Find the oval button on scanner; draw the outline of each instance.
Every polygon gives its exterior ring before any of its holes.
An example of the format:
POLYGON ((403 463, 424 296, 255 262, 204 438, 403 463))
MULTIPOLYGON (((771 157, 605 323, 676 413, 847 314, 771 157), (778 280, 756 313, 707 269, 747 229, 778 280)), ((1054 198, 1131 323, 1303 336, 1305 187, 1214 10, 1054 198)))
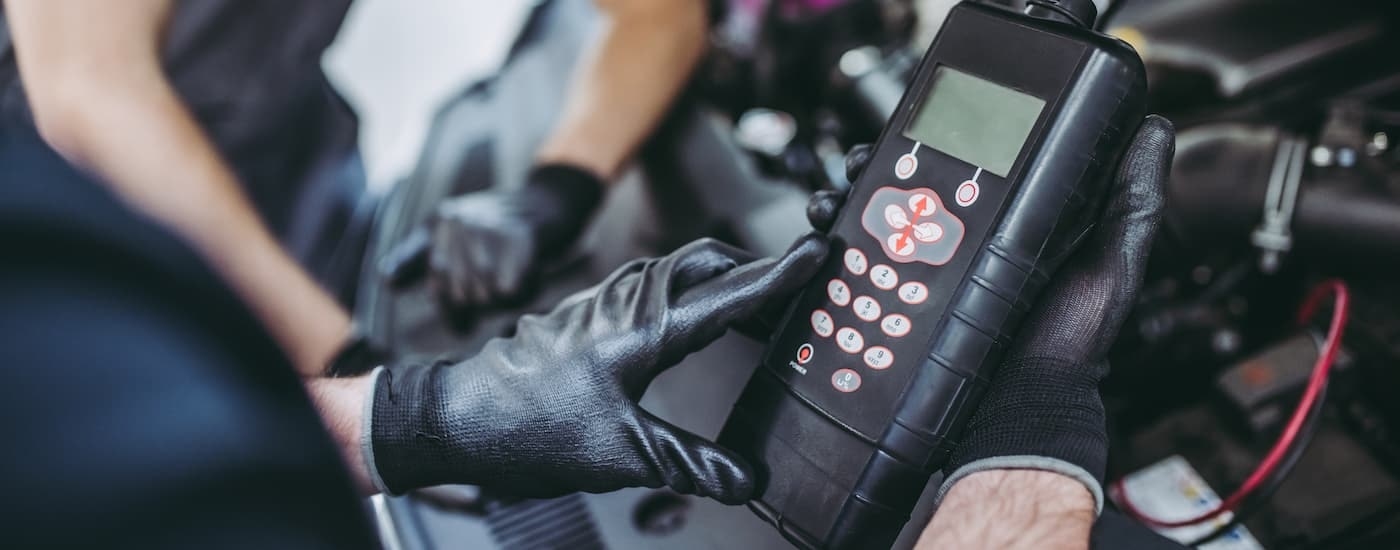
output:
POLYGON ((868 349, 864 354, 864 360, 867 366, 876 370, 884 370, 890 367, 894 360, 894 356, 890 350, 882 346, 875 346, 868 349))
POLYGON ((925 243, 933 243, 938 241, 944 236, 944 229, 939 224, 931 222, 927 222, 918 224, 913 227, 913 235, 919 241, 925 243))
POLYGON ((884 215, 886 223, 893 229, 900 230, 907 228, 911 223, 905 210, 897 205, 892 204, 885 207, 884 215))
POLYGON ((850 289, 846 283, 839 279, 834 279, 829 282, 827 289, 829 298, 834 304, 844 307, 849 304, 851 299, 850 289))
POLYGON ((958 205, 964 207, 970 206, 976 202, 980 195, 980 185, 975 181, 968 180, 962 183, 957 190, 955 194, 955 200, 958 205))
POLYGON ((865 321, 876 321, 881 315, 881 307, 879 303, 872 298, 866 296, 862 296, 855 299, 853 303, 853 309, 857 317, 865 321))
POLYGON ((813 356, 814 350, 813 346, 810 344, 803 344, 798 349, 796 357, 798 363, 804 365, 810 362, 813 356))
POLYGON ((811 321, 814 332, 821 337, 828 337, 834 332, 834 325, 833 320, 829 313, 824 310, 817 309, 811 314, 811 321))
POLYGON ((912 327, 911 323, 908 317, 898 314, 894 314, 885 318, 881 323, 881 328, 884 333, 891 337, 897 338, 905 336, 911 331, 912 327))
POLYGON ((861 378, 859 374, 852 370, 848 369, 839 369, 833 373, 832 380, 833 387, 840 392, 847 393, 855 392, 861 385, 861 378))
POLYGON ((864 347, 863 336, 856 330, 849 328, 842 328, 837 332, 836 341, 839 348, 848 353, 853 354, 859 353, 864 347))
POLYGON ((927 286, 919 282, 908 282, 901 286, 898 292, 899 299, 907 304, 913 305, 917 305, 921 304, 927 300, 929 293, 927 286))
POLYGON ((898 159, 895 166, 895 174, 901 180, 907 180, 917 172, 919 163, 917 157, 912 154, 905 154, 898 159))
POLYGON ((853 274, 859 276, 865 274, 868 267, 867 258, 863 252, 854 248, 846 250, 844 257, 845 267, 853 274))
POLYGON ((898 283, 899 277, 893 268, 883 264, 874 266, 871 271, 871 282, 878 288, 882 290, 889 290, 894 288, 898 283))
POLYGON ((927 194, 917 193, 909 197, 908 202, 909 209, 915 216, 920 218, 931 216, 936 212, 937 208, 936 201, 927 194))

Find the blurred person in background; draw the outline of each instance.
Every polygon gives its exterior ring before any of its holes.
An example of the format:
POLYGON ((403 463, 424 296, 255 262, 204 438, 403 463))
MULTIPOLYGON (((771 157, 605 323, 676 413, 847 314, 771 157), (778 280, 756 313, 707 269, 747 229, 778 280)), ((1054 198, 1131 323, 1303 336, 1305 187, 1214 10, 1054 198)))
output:
MULTIPOLYGON (((353 331, 343 304, 353 294, 365 237, 346 233, 353 211, 362 204, 364 181, 357 153, 355 116, 327 82, 320 65, 321 55, 334 39, 352 0, 130 0, 4 0, 0 34, 0 118, 5 126, 34 127, 64 158, 95 175, 127 203, 185 239, 226 279, 275 336, 303 376, 320 376, 353 331)), ((446 201, 433 220, 429 278, 443 303, 454 309, 478 308, 518 298, 531 288, 543 257, 570 246, 622 166, 658 122, 701 58, 706 42, 706 0, 596 0, 606 27, 574 79, 561 121, 537 154, 537 165, 521 188, 478 193, 446 201)))

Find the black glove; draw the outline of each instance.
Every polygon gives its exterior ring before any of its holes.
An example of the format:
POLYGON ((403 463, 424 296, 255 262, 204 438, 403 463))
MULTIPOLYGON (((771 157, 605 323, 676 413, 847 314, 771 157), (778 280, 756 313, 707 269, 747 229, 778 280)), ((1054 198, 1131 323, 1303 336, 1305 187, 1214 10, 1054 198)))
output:
POLYGON ((595 289, 570 297, 549 314, 521 318, 513 338, 491 340, 478 356, 458 364, 409 367, 378 372, 366 434, 366 459, 381 488, 395 494, 425 486, 453 483, 475 484, 527 497, 548 497, 576 491, 601 492, 635 486, 669 486, 677 491, 712 497, 726 503, 742 503, 750 497, 754 484, 751 468, 732 452, 652 416, 637 404, 652 378, 722 335, 729 325, 754 313, 768 301, 786 299, 809 281, 823 263, 829 245, 822 236, 810 235, 800 239, 782 259, 750 261, 749 254, 709 239, 693 243, 664 258, 636 261, 616 271, 595 289))
POLYGON ((1092 493, 1100 511, 1104 501, 1102 488, 1108 449, 1104 409, 1098 385, 1108 373, 1107 355, 1136 299, 1165 201, 1165 189, 1175 148, 1174 127, 1165 119, 1152 115, 1144 121, 1122 161, 1104 213, 1097 228, 1056 274, 1026 319, 1013 346, 1002 363, 985 398, 969 423, 964 439, 945 468, 946 478, 939 498, 957 481, 975 472, 996 469, 1034 469, 1060 473, 1081 481, 1092 493))
MULTIPOLYGON (((943 471, 947 474, 939 498, 959 479, 979 471, 995 469, 1038 469, 1064 474, 1085 483, 1102 509, 1107 447, 1105 413, 1097 385, 1108 373, 1107 354, 1135 300, 1164 204, 1164 190, 1176 144, 1172 124, 1159 116, 1146 117, 1122 161, 1104 213, 1096 229, 1055 276, 1023 324, 1014 345, 1000 367, 986 396, 970 422, 962 442, 943 471)), ((829 230, 846 197, 842 192, 818 192, 808 205, 808 218, 818 230, 829 230)), ((856 146, 847 156, 848 178, 854 183, 870 160, 870 146, 856 146)))
POLYGON ((484 191, 452 198, 441 203, 429 221, 427 229, 414 234, 387 253, 381 270, 397 288, 412 282, 426 270, 432 291, 448 313, 511 302, 529 295, 533 291, 541 268, 549 259, 565 252, 576 240, 603 197, 604 185, 596 176, 580 168, 557 164, 536 167, 530 174, 525 185, 517 189, 484 191))

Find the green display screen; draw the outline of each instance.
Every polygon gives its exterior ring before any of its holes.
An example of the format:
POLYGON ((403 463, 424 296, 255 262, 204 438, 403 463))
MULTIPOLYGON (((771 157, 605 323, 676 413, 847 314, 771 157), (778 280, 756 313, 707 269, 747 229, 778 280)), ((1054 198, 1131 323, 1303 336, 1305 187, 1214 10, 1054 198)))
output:
POLYGON ((1006 176, 1014 164, 1045 105, 1043 100, 941 65, 936 70, 927 94, 904 132, 905 136, 1002 177, 1006 176))

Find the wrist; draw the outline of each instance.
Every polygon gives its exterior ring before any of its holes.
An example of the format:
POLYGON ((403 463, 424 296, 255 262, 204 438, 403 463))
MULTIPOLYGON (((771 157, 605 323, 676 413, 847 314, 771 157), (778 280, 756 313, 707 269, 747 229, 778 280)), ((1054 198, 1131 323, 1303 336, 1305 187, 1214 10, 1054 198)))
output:
POLYGON ((563 163, 547 163, 538 165, 531 171, 521 192, 528 196, 525 205, 531 212, 531 218, 539 222, 537 228, 541 242, 554 249, 545 252, 557 252, 573 243, 605 197, 606 185, 596 172, 578 165, 563 163))
POLYGON ((356 378, 336 379, 322 378, 309 381, 306 385, 323 423, 334 440, 353 479, 362 493, 371 494, 379 490, 375 480, 377 476, 372 467, 373 462, 363 451, 363 428, 375 378, 371 375, 356 378))
POLYGON ((1104 408, 1098 390, 1098 383, 1107 364, 1079 365, 1042 357, 1024 357, 1008 361, 997 371, 994 383, 968 425, 964 439, 955 451, 944 471, 952 478, 966 467, 975 466, 972 471, 983 469, 990 463, 993 467, 1051 471, 1081 481, 1090 492, 1102 495, 1101 485, 1105 471, 1108 450, 1104 408))
POLYGON ((997 548, 1086 549, 1095 516, 1092 499, 1079 482, 1054 473, 1016 470, 988 470, 969 475, 954 484, 915 547, 919 549, 950 548, 997 548))
POLYGON ((437 363, 430 365, 409 365, 388 369, 376 369, 373 383, 369 388, 361 440, 363 454, 375 486, 384 493, 398 495, 417 488, 456 483, 479 483, 485 480, 475 472, 489 457, 481 456, 460 443, 468 440, 489 439, 490 422, 505 422, 509 420, 481 411, 449 409, 445 401, 471 406, 489 405, 494 398, 484 384, 460 381, 449 383, 442 379, 444 369, 472 369, 473 365, 437 363), (452 391, 451 399, 443 399, 443 391, 452 391), (477 424, 480 419, 486 419, 487 424, 477 424))

